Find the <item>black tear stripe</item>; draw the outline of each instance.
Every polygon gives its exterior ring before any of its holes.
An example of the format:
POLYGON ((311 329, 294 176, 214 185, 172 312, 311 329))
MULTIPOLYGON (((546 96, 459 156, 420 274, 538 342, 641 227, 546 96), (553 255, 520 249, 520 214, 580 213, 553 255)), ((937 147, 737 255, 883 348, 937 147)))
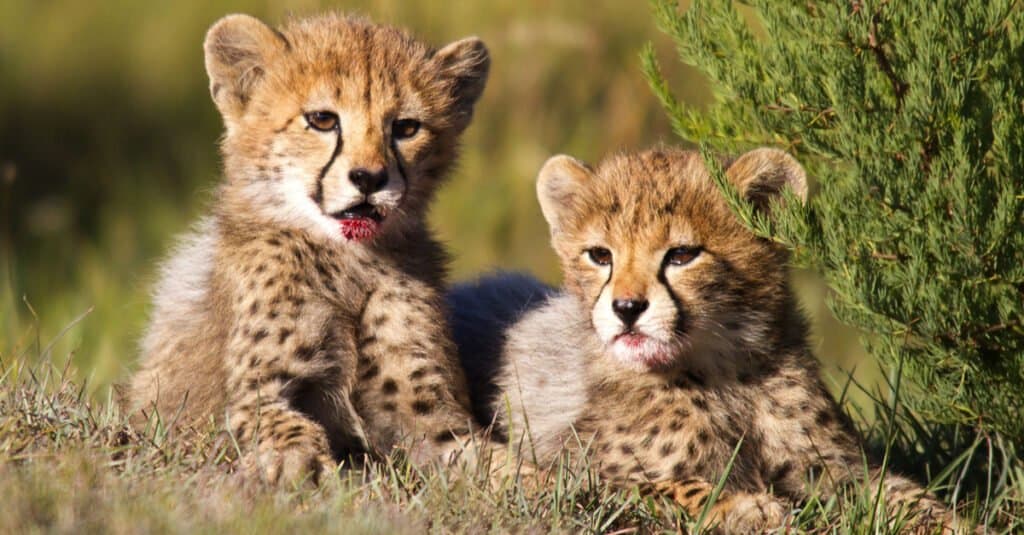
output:
POLYGON ((340 153, 343 146, 342 134, 340 128, 336 128, 336 143, 332 154, 328 162, 321 170, 318 176, 316 184, 316 189, 313 198, 314 202, 323 210, 323 180, 333 164, 337 157, 340 153))
POLYGON ((405 194, 408 190, 410 186, 404 162, 397 147, 397 141, 392 137, 389 144, 390 149, 394 158, 395 159, 399 174, 403 182, 403 201, 405 197, 405 194))
POLYGON ((684 323, 686 319, 683 310, 683 303, 666 279, 664 266, 659 271, 657 279, 664 287, 668 293, 676 308, 676 312, 675 331, 681 334, 685 333, 684 327, 685 327, 684 323))
MULTIPOLYGON (((602 285, 594 301, 591 306, 591 310, 595 309, 602 295, 604 290, 610 282, 612 277, 614 273, 614 261, 610 267, 608 276, 602 285)), ((614 302, 616 296, 612 295, 612 301, 614 302)))

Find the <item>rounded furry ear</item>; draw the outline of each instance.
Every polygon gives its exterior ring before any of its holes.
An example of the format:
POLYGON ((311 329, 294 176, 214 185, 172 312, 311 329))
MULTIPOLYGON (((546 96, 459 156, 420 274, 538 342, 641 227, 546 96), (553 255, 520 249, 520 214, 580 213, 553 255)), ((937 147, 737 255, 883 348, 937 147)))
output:
POLYGON ((284 36, 252 16, 240 14, 224 16, 208 30, 204 44, 206 70, 210 79, 211 96, 225 119, 235 119, 241 115, 254 89, 264 75, 268 62, 274 55, 287 48, 288 43, 284 36))
POLYGON ((731 163, 726 170, 726 174, 738 188, 741 194, 759 209, 768 211, 772 199, 779 197, 784 187, 789 186, 802 202, 807 202, 807 182, 805 170, 792 156, 782 150, 771 148, 758 148, 745 153, 731 163))
POLYGON ((564 224, 566 215, 575 207, 574 202, 582 185, 592 177, 592 171, 585 163, 566 155, 558 155, 547 160, 540 171, 537 180, 537 195, 542 212, 553 234, 561 230, 564 224))
POLYGON ((462 128, 467 126, 472 115, 473 107, 482 94, 488 77, 490 62, 489 52, 483 41, 476 37, 468 37, 449 44, 437 51, 432 60, 441 77, 446 80, 455 103, 453 111, 460 119, 459 123, 462 128))

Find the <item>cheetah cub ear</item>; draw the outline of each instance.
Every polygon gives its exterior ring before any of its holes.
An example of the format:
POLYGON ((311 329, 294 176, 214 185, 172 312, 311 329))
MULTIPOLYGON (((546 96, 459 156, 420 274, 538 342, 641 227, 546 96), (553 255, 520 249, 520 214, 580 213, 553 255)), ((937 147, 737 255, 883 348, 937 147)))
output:
POLYGON ((490 62, 489 51, 483 42, 477 37, 468 37, 449 44, 437 51, 432 58, 432 62, 443 80, 452 103, 450 111, 454 115, 459 131, 469 125, 474 105, 482 94, 488 77, 490 62))
POLYGON ((575 205, 579 197, 580 189, 594 176, 591 168, 581 161, 566 155, 560 155, 549 158, 540 171, 537 180, 537 196, 544 216, 549 225, 552 236, 556 236, 564 229, 567 218, 570 214, 577 212, 579 207, 575 205))
POLYGON ((208 30, 204 44, 206 70, 210 79, 210 89, 213 100, 227 123, 240 118, 253 91, 265 74, 268 65, 276 55, 287 49, 288 44, 284 36, 257 19, 248 15, 234 14, 223 17, 208 30))
POLYGON ((750 151, 740 156, 726 169, 726 173, 744 196, 760 210, 768 211, 772 200, 780 195, 784 187, 789 186, 802 202, 807 202, 807 188, 806 173, 800 164, 786 152, 771 148, 758 148, 750 151))

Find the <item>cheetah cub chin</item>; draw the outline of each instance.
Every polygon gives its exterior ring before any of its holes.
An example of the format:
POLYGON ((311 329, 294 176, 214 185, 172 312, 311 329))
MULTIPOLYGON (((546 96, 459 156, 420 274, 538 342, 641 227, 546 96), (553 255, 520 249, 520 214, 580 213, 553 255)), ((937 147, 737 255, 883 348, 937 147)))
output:
POLYGON ((441 309, 445 254, 425 225, 425 207, 455 158, 458 137, 467 126, 488 74, 489 55, 482 41, 471 37, 434 50, 401 30, 342 15, 328 14, 290 22, 276 30, 247 15, 229 15, 210 27, 204 47, 211 94, 227 128, 221 144, 225 178, 216 195, 213 210, 181 244, 163 268, 155 292, 153 313, 142 344, 144 359, 129 388, 129 402, 141 418, 182 428, 226 424, 251 461, 270 481, 314 478, 344 455, 361 452, 386 453, 397 445, 409 446, 413 460, 447 459, 472 432, 467 391, 441 309))
MULTIPOLYGON (((735 218, 697 153, 670 149, 612 156, 594 170, 567 156, 552 157, 541 170, 537 185, 539 201, 564 271, 564 289, 556 293, 525 277, 496 277, 454 289, 449 295, 455 332, 481 420, 491 420, 512 442, 529 439, 521 449, 543 470, 567 450, 579 449, 606 480, 669 495, 694 517, 700 515, 735 452, 735 463, 707 517, 724 532, 745 533, 783 526, 791 509, 812 495, 827 499, 853 481, 866 478, 873 489, 882 481, 889 513, 924 528, 948 526, 946 509, 916 483, 873 467, 865 474, 861 449, 851 425, 820 381, 818 366, 805 341, 807 330, 787 281, 787 251, 755 236, 735 218)), ((727 164, 726 175, 755 208, 769 214, 784 187, 805 198, 805 173, 795 160, 779 150, 757 149, 727 164)))

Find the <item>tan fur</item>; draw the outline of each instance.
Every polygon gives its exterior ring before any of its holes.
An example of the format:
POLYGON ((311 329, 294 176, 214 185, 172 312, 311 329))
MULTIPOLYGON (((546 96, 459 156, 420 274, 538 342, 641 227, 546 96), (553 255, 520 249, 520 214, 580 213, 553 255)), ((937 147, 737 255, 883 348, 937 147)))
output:
POLYGON ((333 13, 291 22, 276 30, 249 16, 231 15, 214 24, 206 37, 205 50, 212 97, 226 122, 222 146, 225 178, 217 194, 213 211, 182 243, 163 268, 142 350, 144 358, 129 392, 132 407, 180 428, 225 422, 270 480, 295 480, 331 467, 331 458, 355 452, 386 453, 398 444, 412 444, 415 459, 447 458, 471 433, 466 389, 445 324, 440 290, 445 273, 443 250, 426 229, 424 209, 455 157, 458 135, 468 126, 473 106, 483 90, 489 63, 486 47, 475 37, 434 50, 400 30, 333 13), (385 216, 373 238, 354 241, 340 231, 342 212, 365 202, 385 216), (350 173, 358 168, 378 172, 387 179, 376 191, 360 191, 350 173), (315 130, 307 115, 321 110, 338 115, 338 129, 315 130), (414 135, 401 139, 391 134, 394 123, 403 118, 422 123, 414 135))
MULTIPOLYGON (((699 515, 736 450, 735 464, 708 518, 729 533, 747 533, 780 526, 791 508, 815 492, 826 500, 852 481, 865 478, 861 450, 851 425, 821 383, 818 367, 805 342, 806 328, 787 282, 787 254, 783 249, 750 233, 731 213, 698 154, 669 148, 611 157, 594 170, 568 157, 555 157, 546 164, 538 180, 538 196, 564 270, 564 293, 524 316, 508 330, 497 382, 501 394, 490 406, 510 439, 530 438, 525 449, 543 468, 565 448, 584 448, 604 477, 620 485, 635 485, 670 496, 694 516, 699 515), (612 309, 616 299, 646 303, 632 326, 612 309), (611 253, 609 265, 600 265, 588 251, 601 247, 611 253)), ((805 173, 791 157, 777 150, 760 149, 741 156, 725 171, 740 192, 769 214, 783 187, 791 187, 800 198, 806 195, 805 173)), ((870 486, 882 480, 890 514, 904 508, 923 530, 947 515, 943 506, 912 481, 870 467, 870 486)))

